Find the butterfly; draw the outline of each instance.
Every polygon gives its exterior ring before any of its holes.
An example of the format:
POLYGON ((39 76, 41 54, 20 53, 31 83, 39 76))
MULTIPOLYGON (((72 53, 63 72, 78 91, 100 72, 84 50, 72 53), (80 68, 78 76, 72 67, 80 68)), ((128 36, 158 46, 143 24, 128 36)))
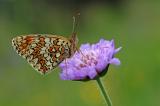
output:
POLYGON ((24 35, 18 36, 12 39, 12 45, 16 52, 21 56, 26 59, 31 66, 36 70, 42 74, 48 73, 49 72, 59 65, 62 61, 73 56, 77 49, 78 37, 77 39, 76 33, 73 33, 71 37, 70 38, 66 38, 62 36, 49 34, 34 34, 24 35))
POLYGON ((78 11, 73 17, 73 27, 71 37, 69 38, 64 37, 59 35, 47 34, 34 34, 24 35, 18 36, 12 39, 12 45, 16 52, 21 56, 26 59, 31 66, 40 73, 43 74, 45 74, 49 72, 59 65, 62 61, 73 56, 76 51, 78 50, 77 48, 78 40, 75 29, 78 25, 78 23, 77 19, 79 18, 80 14, 78 11))

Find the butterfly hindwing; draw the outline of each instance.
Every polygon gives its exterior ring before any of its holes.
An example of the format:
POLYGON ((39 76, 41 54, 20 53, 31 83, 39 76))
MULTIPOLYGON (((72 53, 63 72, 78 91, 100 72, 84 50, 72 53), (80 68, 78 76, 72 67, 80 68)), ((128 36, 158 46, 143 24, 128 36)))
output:
POLYGON ((57 65, 65 59, 69 57, 70 57, 70 51, 71 42, 66 38, 61 36, 45 34, 32 34, 30 35, 20 36, 13 38, 12 43, 12 44, 14 48, 20 56, 25 57, 23 58, 27 59, 28 63, 39 72, 42 74, 44 74, 55 68, 57 65))

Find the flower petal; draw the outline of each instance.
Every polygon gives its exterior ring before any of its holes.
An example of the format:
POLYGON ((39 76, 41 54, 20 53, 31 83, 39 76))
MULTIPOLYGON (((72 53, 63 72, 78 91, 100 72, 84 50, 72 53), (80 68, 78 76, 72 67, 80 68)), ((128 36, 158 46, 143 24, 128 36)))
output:
POLYGON ((112 64, 116 65, 120 65, 120 60, 117 58, 113 58, 112 61, 111 59, 109 63, 112 64))

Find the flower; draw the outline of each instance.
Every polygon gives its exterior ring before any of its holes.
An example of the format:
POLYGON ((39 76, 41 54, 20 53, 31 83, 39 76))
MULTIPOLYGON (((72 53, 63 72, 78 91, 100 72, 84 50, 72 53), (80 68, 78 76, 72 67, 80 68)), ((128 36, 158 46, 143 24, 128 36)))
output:
POLYGON ((72 57, 67 59, 60 64, 59 66, 61 69, 62 70, 60 74, 60 78, 63 80, 79 80, 94 79, 99 76, 102 74, 100 73, 104 73, 105 69, 108 68, 109 64, 113 64, 118 65, 120 64, 120 60, 118 58, 114 58, 114 55, 122 48, 115 49, 114 40, 109 41, 102 39, 98 42, 98 43, 90 45, 89 43, 85 44, 82 44, 79 51, 76 52, 72 57))

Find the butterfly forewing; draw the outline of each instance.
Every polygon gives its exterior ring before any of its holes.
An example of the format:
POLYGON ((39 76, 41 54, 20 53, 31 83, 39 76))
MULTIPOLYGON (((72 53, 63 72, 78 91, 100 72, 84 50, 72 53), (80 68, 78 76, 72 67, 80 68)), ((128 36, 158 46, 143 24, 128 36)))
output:
POLYGON ((39 72, 42 74, 44 74, 55 68, 57 65, 65 59, 71 56, 71 42, 66 38, 61 36, 45 34, 30 34, 32 35, 19 36, 14 38, 13 37, 12 44, 14 48, 20 56, 25 57, 23 58, 27 59, 28 63, 39 72))

